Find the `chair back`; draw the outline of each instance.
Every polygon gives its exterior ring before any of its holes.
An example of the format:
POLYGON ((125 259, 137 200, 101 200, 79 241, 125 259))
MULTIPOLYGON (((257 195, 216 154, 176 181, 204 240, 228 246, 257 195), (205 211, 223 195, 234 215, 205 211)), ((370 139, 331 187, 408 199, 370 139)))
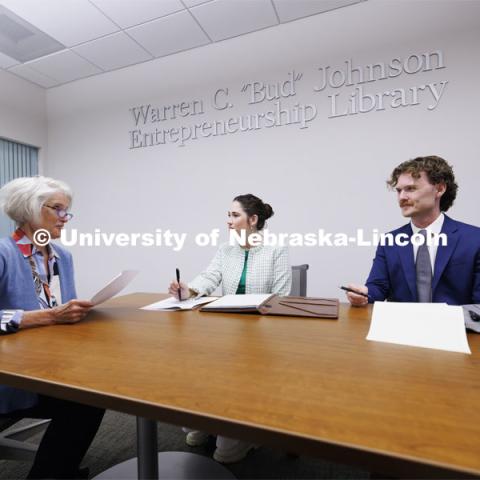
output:
POLYGON ((307 296, 307 272, 309 268, 309 264, 302 264, 298 265, 292 266, 292 285, 291 289, 290 296, 307 296))

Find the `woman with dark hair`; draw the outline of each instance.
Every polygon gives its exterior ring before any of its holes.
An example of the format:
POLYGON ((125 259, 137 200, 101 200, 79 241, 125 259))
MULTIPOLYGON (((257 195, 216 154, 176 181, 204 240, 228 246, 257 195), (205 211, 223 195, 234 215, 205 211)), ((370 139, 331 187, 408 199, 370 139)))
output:
POLYGON ((291 286, 291 270, 288 259, 288 251, 286 247, 275 247, 263 245, 251 246, 248 242, 248 236, 253 233, 261 232, 265 226, 266 220, 275 214, 271 206, 252 194, 247 194, 235 197, 228 213, 228 228, 233 229, 240 235, 244 233, 247 239, 247 243, 244 248, 238 244, 232 245, 225 243, 219 249, 207 269, 188 284, 172 282, 169 288, 169 293, 178 298, 178 292, 181 287, 181 298, 185 299, 195 296, 210 295, 215 289, 221 285, 223 295, 231 294, 270 293, 281 295, 289 295, 291 286))
MULTIPOLYGON (((248 243, 248 236, 253 233, 259 233, 264 229, 266 221, 274 214, 271 206, 252 194, 248 194, 235 197, 228 213, 228 228, 236 231, 239 236, 243 234, 247 240, 245 246, 225 244, 221 245, 207 269, 188 284, 171 282, 168 293, 177 298, 180 289, 182 300, 195 296, 210 295, 215 289, 221 285, 223 295, 232 294, 274 293, 280 295, 289 295, 291 287, 291 269, 288 258, 288 251, 286 247, 275 247, 264 245, 253 246, 248 243)), ((253 445, 239 440, 218 436, 214 455, 214 459, 222 463, 231 463, 236 462, 244 458, 253 445)), ((208 441, 208 434, 203 432, 184 429, 187 433, 186 441, 189 446, 198 446, 208 441)))

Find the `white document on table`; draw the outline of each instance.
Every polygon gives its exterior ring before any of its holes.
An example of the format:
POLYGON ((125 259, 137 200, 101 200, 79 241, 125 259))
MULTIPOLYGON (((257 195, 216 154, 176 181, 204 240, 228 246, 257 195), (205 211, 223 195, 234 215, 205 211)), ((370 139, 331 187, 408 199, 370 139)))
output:
POLYGON ((217 308, 252 308, 260 306, 264 302, 270 298, 273 294, 231 294, 229 295, 225 295, 221 297, 216 299, 215 303, 213 303, 208 307, 217 308))
POLYGON ((471 354, 467 339, 462 307, 435 303, 413 303, 375 302, 369 332, 367 336, 367 340, 384 342, 471 354))
POLYGON ((171 297, 151 304, 140 308, 143 310, 164 311, 191 310, 196 307, 213 301, 219 297, 196 297, 185 300, 179 301, 175 297, 171 297))
POLYGON ((92 297, 90 301, 96 305, 98 305, 106 301, 116 295, 128 285, 139 272, 136 270, 125 270, 118 275, 113 278, 107 285, 100 290, 92 297))

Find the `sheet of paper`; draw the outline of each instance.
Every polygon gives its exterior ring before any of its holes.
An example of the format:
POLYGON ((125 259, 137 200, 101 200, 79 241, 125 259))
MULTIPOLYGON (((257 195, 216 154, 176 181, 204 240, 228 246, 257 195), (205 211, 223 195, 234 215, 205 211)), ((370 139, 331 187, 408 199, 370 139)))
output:
POLYGON ((411 303, 375 302, 367 340, 377 341, 464 353, 471 353, 468 344, 464 322, 463 308, 459 306, 449 306, 445 304, 425 303, 411 303))
POLYGON ((169 298, 153 303, 140 308, 144 310, 163 311, 188 310, 192 310, 194 307, 208 303, 214 301, 219 297, 196 297, 181 301, 177 300, 174 296, 169 298))
POLYGON ((472 320, 470 313, 471 311, 480 316, 480 304, 473 304, 469 305, 463 305, 464 313, 465 326, 469 329, 478 333, 480 333, 480 321, 476 321, 472 320))
POLYGON ((237 295, 226 295, 218 299, 209 306, 219 308, 234 308, 251 307, 255 307, 259 305, 269 298, 272 294, 241 294, 237 295))
POLYGON ((92 297, 90 301, 96 305, 98 305, 106 301, 116 295, 128 285, 139 272, 136 270, 125 270, 115 277, 104 287, 100 290, 92 297))

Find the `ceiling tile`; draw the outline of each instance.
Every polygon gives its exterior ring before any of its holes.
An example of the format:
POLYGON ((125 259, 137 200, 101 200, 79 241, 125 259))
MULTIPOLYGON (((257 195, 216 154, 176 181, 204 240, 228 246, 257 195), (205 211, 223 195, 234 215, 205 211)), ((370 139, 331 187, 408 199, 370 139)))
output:
POLYGON ((281 22, 286 22, 308 16, 328 11, 363 1, 365 0, 294 0, 296 1, 288 0, 273 0, 276 9, 281 22))
POLYGON ((119 32, 73 48, 72 50, 80 55, 84 58, 106 71, 111 70, 146 61, 154 58, 148 53, 126 34, 122 32, 119 32))
POLYGON ((120 29, 92 4, 85 0, 1 0, 2 4, 30 23, 34 25, 66 46, 73 46, 117 31, 120 29))
POLYGON ((278 24, 278 20, 270 0, 216 0, 197 6, 190 10, 197 19, 212 40, 217 41, 247 33, 278 24))
POLYGON ((99 8, 111 19, 121 27, 126 28, 146 22, 185 9, 180 0, 144 0, 135 2, 130 0, 89 0, 99 8))
POLYGON ((188 8, 192 7, 205 3, 212 1, 213 0, 183 0, 183 2, 188 8))
POLYGON ((66 47, 8 9, 0 5, 0 52, 14 59, 19 63, 26 62, 57 51, 63 50, 66 47))
POLYGON ((91 75, 97 73, 102 73, 100 69, 70 50, 64 50, 64 51, 41 58, 28 63, 31 68, 47 76, 56 80, 60 83, 64 83, 91 75))
POLYGON ((34 70, 28 66, 23 64, 15 66, 8 70, 10 72, 34 83, 45 88, 49 88, 59 84, 58 82, 34 70))
POLYGON ((147 23, 127 30, 125 31, 136 40, 150 52, 157 57, 163 56, 210 43, 210 41, 203 31, 187 11, 183 11, 147 23))
POLYGON ((0 68, 4 68, 5 69, 15 65, 19 63, 19 62, 8 56, 0 52, 0 68))

